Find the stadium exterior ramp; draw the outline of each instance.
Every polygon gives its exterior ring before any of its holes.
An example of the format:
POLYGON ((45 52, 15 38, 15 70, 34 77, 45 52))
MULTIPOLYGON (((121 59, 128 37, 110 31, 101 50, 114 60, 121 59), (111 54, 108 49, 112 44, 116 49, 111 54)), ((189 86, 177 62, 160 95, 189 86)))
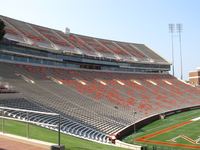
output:
MULTIPOLYGON (((61 130, 62 132, 101 142, 108 142, 108 136, 115 136, 120 139, 123 136, 133 131, 133 125, 137 122, 137 127, 144 125, 156 119, 161 115, 175 112, 177 110, 181 110, 194 108, 200 105, 200 90, 178 80, 169 74, 170 64, 160 56, 144 45, 138 44, 107 40, 70 33, 66 34, 60 31, 27 23, 3 16, 0 17, 6 23, 6 33, 5 38, 0 44, 0 81, 9 83, 17 93, 2 93, 0 99, 0 105, 10 107, 22 108, 60 113, 62 115, 61 130)), ((34 115, 30 117, 33 121, 36 120, 42 123, 57 124, 56 118, 39 115, 34 115)), ((13 111, 6 113, 16 118, 26 119, 26 115, 13 111)))

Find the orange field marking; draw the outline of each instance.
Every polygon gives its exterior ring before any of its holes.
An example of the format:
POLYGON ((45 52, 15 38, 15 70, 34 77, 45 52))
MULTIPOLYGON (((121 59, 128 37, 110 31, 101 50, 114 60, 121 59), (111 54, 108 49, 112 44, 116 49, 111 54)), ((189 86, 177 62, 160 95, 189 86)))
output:
POLYGON ((166 142, 153 140, 148 140, 150 139, 157 136, 168 132, 177 128, 180 128, 181 127, 189 124, 193 122, 191 121, 186 121, 188 122, 184 122, 174 125, 171 126, 161 130, 155 132, 141 137, 134 139, 136 140, 134 141, 147 143, 154 144, 169 146, 180 147, 185 148, 196 149, 200 149, 200 146, 191 145, 187 144, 173 143, 166 142))

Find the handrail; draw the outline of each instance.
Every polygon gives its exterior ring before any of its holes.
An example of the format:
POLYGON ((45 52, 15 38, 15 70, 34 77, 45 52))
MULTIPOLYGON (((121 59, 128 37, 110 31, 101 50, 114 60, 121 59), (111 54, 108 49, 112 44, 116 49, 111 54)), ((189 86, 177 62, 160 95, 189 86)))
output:
POLYGON ((27 138, 29 138, 29 123, 43 126, 56 127, 57 127, 58 133, 58 145, 59 147, 61 143, 59 142, 61 141, 60 136, 60 130, 61 124, 60 126, 61 121, 61 117, 60 114, 48 112, 44 112, 31 110, 23 109, 16 108, 6 107, 0 107, 0 112, 3 112, 0 115, 1 120, 2 118, 2 132, 4 132, 4 119, 15 120, 15 121, 26 122, 27 124, 27 138), (58 124, 56 125, 45 123, 43 123, 32 121, 29 120, 29 113, 43 114, 46 115, 57 116, 58 118, 58 124), (27 119, 25 120, 20 119, 4 116, 4 111, 7 111, 5 110, 10 110, 22 112, 26 112, 28 114, 26 115, 27 119))
POLYGON ((60 114, 47 112, 36 111, 25 109, 14 108, 8 107, 0 107, 0 109, 5 110, 12 110, 24 112, 28 112, 32 113, 43 114, 50 115, 57 116, 60 114))

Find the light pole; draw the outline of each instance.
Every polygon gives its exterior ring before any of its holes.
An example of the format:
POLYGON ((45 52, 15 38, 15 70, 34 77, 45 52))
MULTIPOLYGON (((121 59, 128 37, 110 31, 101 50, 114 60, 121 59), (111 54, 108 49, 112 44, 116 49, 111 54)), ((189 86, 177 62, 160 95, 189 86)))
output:
POLYGON ((172 46, 171 44, 172 52, 172 73, 174 77, 174 47, 173 36, 175 35, 173 35, 175 27, 175 25, 173 24, 169 24, 169 31, 171 34, 171 42, 172 46))
POLYGON ((181 38, 181 33, 183 29, 183 25, 181 24, 176 24, 176 28, 179 35, 179 39, 180 53, 180 63, 181 67, 180 65, 181 69, 181 81, 183 78, 183 73, 182 60, 182 45, 181 41, 182 43, 181 38))

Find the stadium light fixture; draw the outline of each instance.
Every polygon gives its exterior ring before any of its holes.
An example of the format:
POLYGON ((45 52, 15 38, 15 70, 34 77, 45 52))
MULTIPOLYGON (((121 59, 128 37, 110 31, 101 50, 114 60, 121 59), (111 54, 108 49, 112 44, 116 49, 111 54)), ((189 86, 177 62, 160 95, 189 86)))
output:
POLYGON ((175 28, 175 24, 169 24, 169 31, 171 35, 171 42, 172 46, 171 44, 172 52, 172 73, 174 77, 174 44, 173 39, 175 28))
POLYGON ((182 60, 182 46, 181 33, 183 29, 183 25, 181 24, 176 24, 176 28, 179 36, 179 40, 180 54, 180 63, 181 67, 180 65, 181 69, 181 81, 183 78, 183 73, 182 60))

